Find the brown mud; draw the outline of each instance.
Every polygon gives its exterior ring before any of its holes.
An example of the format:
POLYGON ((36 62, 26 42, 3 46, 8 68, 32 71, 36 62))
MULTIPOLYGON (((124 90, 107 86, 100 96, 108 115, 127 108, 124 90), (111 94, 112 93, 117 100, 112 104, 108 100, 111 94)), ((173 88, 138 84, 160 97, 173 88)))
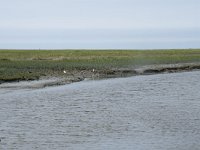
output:
POLYGON ((40 77, 39 79, 33 80, 25 80, 21 79, 13 80, 0 80, 0 89, 3 88, 18 88, 16 89, 25 88, 42 88, 50 86, 56 86, 61 85, 82 81, 88 79, 96 79, 94 80, 101 79, 110 78, 127 77, 139 75, 148 75, 166 73, 184 72, 187 71, 199 70, 200 68, 200 63, 184 63, 182 64, 171 64, 155 65, 151 65, 135 68, 120 68, 115 69, 115 68, 108 70, 95 70, 95 69, 90 71, 86 70, 78 71, 79 70, 74 71, 70 71, 70 72, 66 71, 66 73, 58 74, 47 76, 40 77))

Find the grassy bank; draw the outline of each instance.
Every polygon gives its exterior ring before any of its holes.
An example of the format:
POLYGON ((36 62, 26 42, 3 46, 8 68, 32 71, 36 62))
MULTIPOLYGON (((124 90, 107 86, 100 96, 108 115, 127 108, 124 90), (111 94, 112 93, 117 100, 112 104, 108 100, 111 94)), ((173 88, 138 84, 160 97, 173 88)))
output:
POLYGON ((194 50, 145 50, 141 51, 133 50, 94 50, 96 51, 88 50, 39 50, 0 50, 0 81, 32 80, 37 79, 42 76, 64 76, 63 70, 67 70, 66 76, 73 72, 90 71, 94 68, 97 72, 106 72, 114 68, 116 69, 125 68, 135 68, 147 65, 162 64, 192 63, 200 62, 200 49, 194 50))

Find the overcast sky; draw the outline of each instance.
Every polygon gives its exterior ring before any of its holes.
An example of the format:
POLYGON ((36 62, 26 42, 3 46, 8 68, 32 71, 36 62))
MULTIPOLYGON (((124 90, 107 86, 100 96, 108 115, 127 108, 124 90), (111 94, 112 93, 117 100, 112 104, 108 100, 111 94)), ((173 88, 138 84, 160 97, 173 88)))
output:
POLYGON ((0 0, 0 48, 85 48, 141 48, 195 48, 200 47, 200 0, 0 0))

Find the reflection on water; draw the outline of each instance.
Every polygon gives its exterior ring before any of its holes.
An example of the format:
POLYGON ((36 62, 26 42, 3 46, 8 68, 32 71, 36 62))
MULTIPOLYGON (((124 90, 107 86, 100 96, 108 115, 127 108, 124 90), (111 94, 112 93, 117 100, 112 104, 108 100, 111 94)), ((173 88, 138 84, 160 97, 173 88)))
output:
POLYGON ((0 89, 0 149, 15 149, 19 150, 36 149, 57 149, 61 150, 70 149, 76 149, 80 150, 85 149, 150 149, 154 150, 157 149, 198 149, 200 146, 200 95, 199 91, 200 87, 199 77, 200 72, 191 72, 187 73, 181 73, 154 75, 95 81, 86 81, 63 86, 54 87, 50 87, 42 89, 30 89, 24 90, 0 89))

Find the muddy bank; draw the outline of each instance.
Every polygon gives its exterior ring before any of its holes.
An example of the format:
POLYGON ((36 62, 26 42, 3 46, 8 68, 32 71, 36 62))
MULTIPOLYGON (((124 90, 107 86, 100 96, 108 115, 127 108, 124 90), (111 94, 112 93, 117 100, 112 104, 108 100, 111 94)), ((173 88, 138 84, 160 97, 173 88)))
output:
POLYGON ((50 86, 56 86, 68 84, 75 82, 83 81, 81 80, 83 79, 75 78, 65 78, 59 77, 61 78, 55 77, 49 77, 47 78, 42 78, 38 80, 28 81, 11 82, 5 82, 1 84, 0 85, 0 89, 2 88, 6 89, 4 88, 20 89, 33 89, 44 88, 50 86))
POLYGON ((187 63, 183 64, 176 64, 160 65, 146 66, 140 69, 139 70, 143 71, 140 73, 145 74, 149 74, 164 73, 171 73, 175 72, 188 71, 196 70, 200 69, 200 63, 187 63))
POLYGON ((164 73, 170 73, 187 71, 198 70, 200 69, 200 63, 186 63, 182 64, 172 64, 156 65, 152 65, 140 67, 132 68, 115 68, 108 70, 95 70, 95 69, 90 71, 86 70, 78 71, 79 70, 73 71, 66 71, 61 73, 63 74, 58 74, 47 76, 40 77, 39 79, 35 80, 28 81, 20 80, 11 80, 13 81, 5 80, 7 81, 0 80, 0 89, 3 88, 14 88, 18 89, 22 88, 43 88, 49 86, 56 86, 61 85, 82 81, 88 79, 102 79, 109 78, 126 77, 140 75, 146 75, 164 73))
POLYGON ((107 78, 112 77, 124 77, 138 75, 147 75, 152 74, 167 73, 171 73, 187 71, 199 70, 200 68, 200 63, 185 63, 183 64, 169 64, 149 65, 140 67, 132 68, 128 68, 114 69, 103 72, 100 72, 100 76, 103 77, 107 78))

